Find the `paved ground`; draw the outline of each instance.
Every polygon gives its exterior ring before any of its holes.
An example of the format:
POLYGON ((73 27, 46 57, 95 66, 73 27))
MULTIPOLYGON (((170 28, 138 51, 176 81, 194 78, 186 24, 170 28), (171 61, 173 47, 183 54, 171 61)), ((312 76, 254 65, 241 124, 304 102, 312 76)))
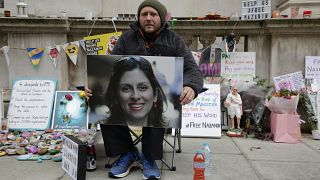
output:
MULTIPOLYGON (((182 138, 182 153, 177 154, 176 159, 176 171, 170 171, 167 167, 163 166, 162 170, 162 180, 191 180, 193 176, 193 164, 192 160, 196 150, 206 141, 213 149, 214 166, 213 175, 208 179, 217 180, 306 180, 320 180, 320 141, 312 140, 311 135, 303 135, 301 140, 298 144, 275 143, 272 141, 261 141, 256 139, 246 138, 231 138, 224 136, 220 139, 190 138, 182 138)), ((17 161, 15 156, 5 156, 0 158, 0 179, 3 180, 44 180, 67 180, 71 179, 61 168, 61 163, 49 160, 39 163, 32 161, 17 161)), ((106 159, 101 138, 97 145, 98 166, 96 171, 87 173, 86 179, 93 180, 108 179, 106 170, 104 166, 106 159)), ((138 169, 131 172, 124 180, 142 180, 142 171, 138 169)), ((171 156, 168 146, 165 147, 166 151, 165 157, 169 160, 171 156)), ((162 167, 162 163, 160 161, 158 166, 162 167)))

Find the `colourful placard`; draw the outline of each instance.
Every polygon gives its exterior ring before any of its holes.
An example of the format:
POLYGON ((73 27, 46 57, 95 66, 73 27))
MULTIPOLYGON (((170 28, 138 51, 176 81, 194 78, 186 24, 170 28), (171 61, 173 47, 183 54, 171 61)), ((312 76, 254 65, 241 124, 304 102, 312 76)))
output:
POLYGON ((87 55, 105 55, 110 54, 120 36, 121 36, 122 32, 115 32, 113 33, 103 34, 85 37, 84 38, 84 48, 86 52, 87 55))
POLYGON ((54 129, 87 129, 88 127, 88 117, 86 101, 85 97, 81 95, 80 91, 56 91, 54 110, 52 125, 51 127, 54 129))

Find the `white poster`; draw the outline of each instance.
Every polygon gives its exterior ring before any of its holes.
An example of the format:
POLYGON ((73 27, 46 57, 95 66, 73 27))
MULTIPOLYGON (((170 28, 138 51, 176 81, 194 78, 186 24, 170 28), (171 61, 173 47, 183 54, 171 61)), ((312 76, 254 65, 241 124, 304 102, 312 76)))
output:
POLYGON ((52 111, 54 97, 55 91, 55 81, 49 80, 18 80, 14 82, 7 116, 8 120, 8 129, 35 130, 43 130, 50 127, 50 123, 52 111))
POLYGON ((287 74, 280 76, 274 77, 273 79, 276 90, 276 91, 280 91, 282 89, 286 89, 294 91, 304 89, 305 87, 304 78, 303 80, 302 72, 300 71, 292 73, 288 74, 287 74))
POLYGON ((245 20, 264 19, 272 18, 271 17, 271 1, 273 0, 242 0, 242 19, 245 20))
POLYGON ((305 78, 308 79, 320 79, 320 56, 306 56, 305 59, 305 78))
POLYGON ((221 137, 221 120, 220 115, 221 117, 220 104, 220 85, 216 84, 206 84, 205 86, 208 90, 198 95, 199 96, 189 104, 182 106, 182 123, 181 134, 182 136, 201 137, 221 137))
POLYGON ((221 54, 221 77, 227 80, 231 79, 231 82, 234 83, 241 82, 252 81, 255 76, 256 53, 254 52, 231 52, 227 53, 223 52, 221 54))

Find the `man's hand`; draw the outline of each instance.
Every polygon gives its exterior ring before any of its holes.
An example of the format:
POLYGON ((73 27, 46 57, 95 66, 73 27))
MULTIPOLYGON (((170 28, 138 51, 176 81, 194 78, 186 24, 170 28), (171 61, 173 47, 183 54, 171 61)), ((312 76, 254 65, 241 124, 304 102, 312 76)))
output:
POLYGON ((92 95, 92 91, 86 87, 85 86, 84 93, 85 91, 85 96, 87 100, 88 102, 89 100, 92 95))
POLYGON ((195 92, 194 91, 191 87, 185 86, 184 86, 180 97, 181 105, 184 105, 189 103, 193 100, 195 96, 195 92))

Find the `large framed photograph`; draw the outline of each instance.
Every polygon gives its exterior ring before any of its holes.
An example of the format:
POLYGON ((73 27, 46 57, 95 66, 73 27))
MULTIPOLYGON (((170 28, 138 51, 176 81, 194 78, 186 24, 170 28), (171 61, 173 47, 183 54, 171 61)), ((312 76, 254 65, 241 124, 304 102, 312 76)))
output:
POLYGON ((179 99, 182 90, 183 82, 183 58, 175 57, 143 56, 127 56, 105 55, 88 55, 87 60, 88 86, 92 91, 93 96, 89 100, 90 111, 89 116, 90 122, 101 121, 106 124, 135 126, 146 127, 166 127, 181 128, 181 105, 179 99))
POLYGON ((87 129, 88 127, 88 114, 86 100, 85 98, 81 96, 80 91, 56 91, 54 107, 52 125, 51 127, 54 129, 87 129))

